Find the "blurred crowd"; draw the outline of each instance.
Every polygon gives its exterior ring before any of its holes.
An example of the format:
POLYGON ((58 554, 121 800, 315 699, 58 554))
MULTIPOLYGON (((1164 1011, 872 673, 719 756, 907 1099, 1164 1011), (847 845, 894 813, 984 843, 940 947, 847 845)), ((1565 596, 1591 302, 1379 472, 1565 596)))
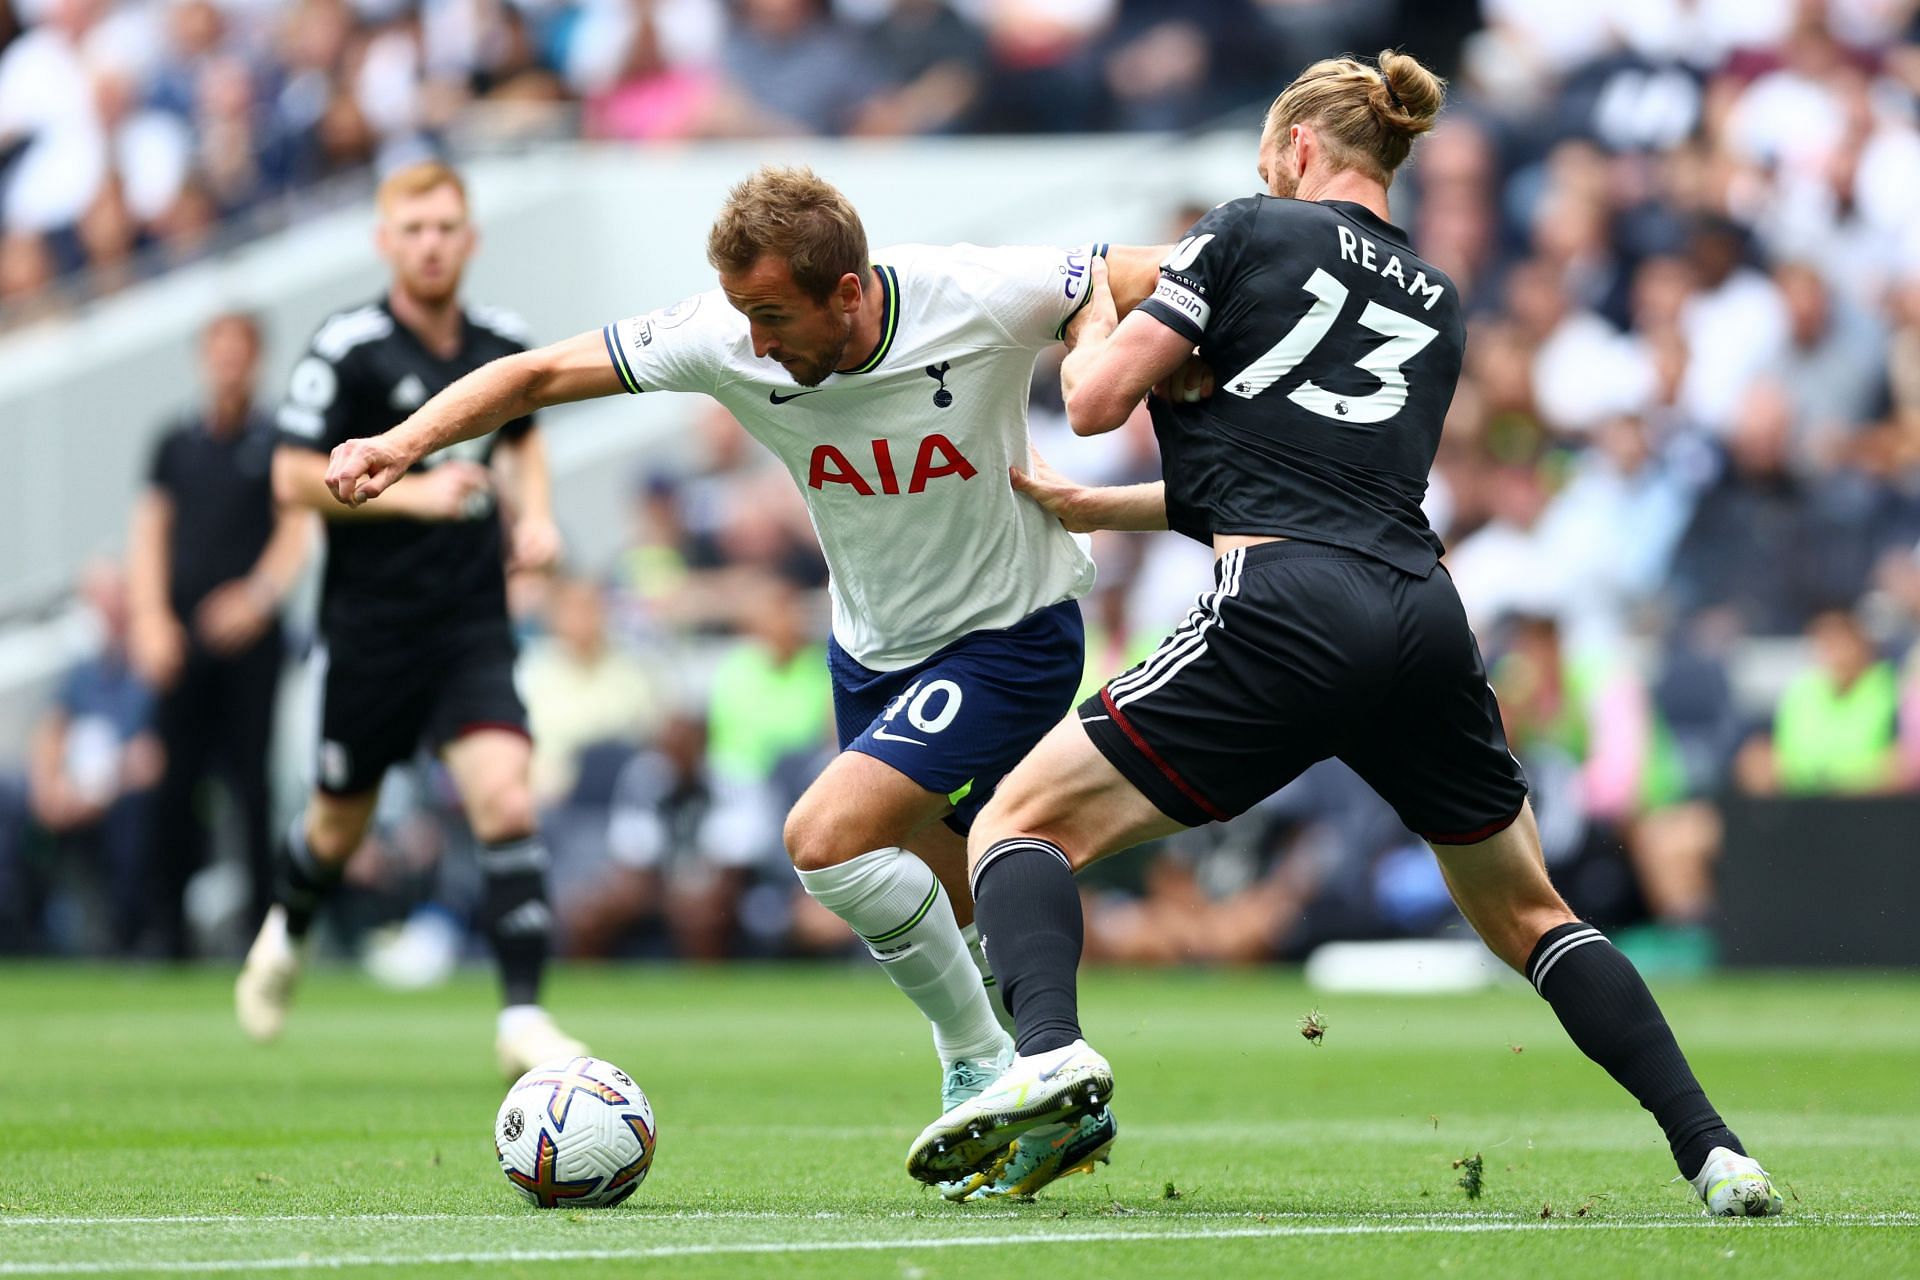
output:
POLYGON ((1468 10, 1463 0, 1422 7, 1389 0, 1302 3, 1291 0, 828 0, 10 0, 0 11, 0 312, 19 320, 58 304, 63 277, 100 291, 207 251, 223 224, 313 198, 329 178, 391 169, 459 140, 570 136, 642 140, 775 136, 1058 132, 1189 127, 1270 93, 1274 67, 1300 64, 1319 48, 1408 38, 1399 9, 1468 10))
MULTIPOLYGON (((1873 795, 1920 790, 1920 85, 1920 5, 1908 0, 1487 0, 1458 47, 1449 110, 1392 194, 1395 219, 1470 300, 1469 348, 1427 500, 1529 777, 1550 863, 1575 908, 1673 969, 1708 963, 1726 807, 1734 797, 1873 795)), ((124 68, 121 94, 89 96, 90 130, 120 107, 84 194, 125 201, 138 234, 163 240, 178 201, 274 188, 423 139, 472 103, 578 97, 583 129, 602 136, 1182 126, 1277 89, 1304 62, 1392 27, 1400 5, 1092 0, 646 2, 115 6, 53 0, 0 58, 0 133, 29 40, 107 60, 116 24, 147 21, 166 33, 124 68), (157 112, 171 119, 165 174, 136 174, 126 130, 157 112), (236 112, 262 133, 232 143, 216 126, 218 65, 234 67, 236 112)), ((577 955, 765 956, 844 950, 849 936, 798 892, 779 848, 780 816, 832 750, 822 563, 792 482, 720 409, 687 401, 695 461, 634 476, 626 548, 612 563, 512 584, 564 945, 577 955)), ((1142 963, 1243 962, 1300 955, 1321 940, 1430 934, 1458 925, 1430 854, 1344 766, 1325 763, 1245 817, 1118 858, 1087 875, 1089 957, 1142 963)), ((0 841, 0 904, 58 901, 48 850, 84 828, 102 867, 141 855, 113 842, 157 774, 138 676, 114 642, 71 677, 47 717, 0 841)), ((398 981, 452 961, 473 891, 447 786, 428 763, 389 790, 376 847, 356 863, 358 927, 387 926, 373 955, 398 981)), ((1149 653, 1207 580, 1209 551, 1167 533, 1098 538, 1101 584, 1087 601, 1089 687, 1149 653)), ((1112 437, 1082 442, 1066 430, 1052 357, 1034 382, 1033 438, 1056 467, 1080 480, 1124 483, 1158 476, 1144 414, 1112 437)), ((135 946, 138 929, 74 931, 52 911, 19 936, 50 947, 135 946)), ((10 234, 63 244, 55 210, 26 208, 17 182, 4 210, 10 234)), ((111 570, 87 582, 109 637, 123 634, 111 570)), ((1203 211, 1168 210, 1171 241, 1203 211)))

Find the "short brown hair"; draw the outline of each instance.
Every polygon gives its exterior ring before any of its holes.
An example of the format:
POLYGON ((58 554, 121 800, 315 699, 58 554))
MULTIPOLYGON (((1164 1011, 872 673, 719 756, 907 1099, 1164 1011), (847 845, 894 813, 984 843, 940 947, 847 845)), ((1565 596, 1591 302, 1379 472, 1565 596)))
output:
POLYGON ((1275 99, 1267 114, 1265 132, 1270 135, 1300 124, 1313 124, 1327 144, 1335 169, 1360 169, 1386 182, 1410 153, 1415 138, 1432 128, 1444 102, 1445 83, 1410 55, 1390 50, 1380 52, 1373 68, 1350 56, 1322 60, 1309 67, 1275 99))
POLYGON ((385 214, 396 201, 421 196, 444 186, 453 188, 459 196, 463 206, 469 201, 463 180, 451 166, 439 161, 424 161, 395 170, 380 182, 376 195, 376 206, 385 214))
POLYGON ((787 262, 797 287, 818 302, 828 297, 846 274, 864 275, 869 265, 866 233, 857 212, 842 193, 805 167, 764 166, 733 188, 710 230, 707 259, 716 270, 735 274, 749 270, 763 255, 776 254, 787 262))

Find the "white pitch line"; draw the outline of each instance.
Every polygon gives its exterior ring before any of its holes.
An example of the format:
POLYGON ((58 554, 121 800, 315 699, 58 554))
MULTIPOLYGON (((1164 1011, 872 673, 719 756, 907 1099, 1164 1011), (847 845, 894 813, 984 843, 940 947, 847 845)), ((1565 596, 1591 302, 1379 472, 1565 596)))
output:
MULTIPOLYGON (((473 1265, 586 1261, 622 1261, 704 1256, 770 1255, 953 1249, 1072 1244, 1099 1244, 1382 1235, 1741 1229, 1723 1221, 1702 1219, 1646 1223, 1600 1222, 1577 1225, 1536 1222, 1313 1225, 1302 1224, 1186 1231, 1118 1231, 959 1237, 872 1239, 802 1242, 741 1242, 607 1249, 478 1251, 405 1256, 392 1254, 134 1262, 0 1263, 0 1276, 39 1276, 201 1272, 240 1272, 330 1270, 399 1265, 473 1265)), ((1914 1227, 1911 1215, 1898 1215, 1898 1221, 1864 1217, 1846 1225, 1865 1227, 1914 1227)), ((1763 1230, 1799 1229, 1824 1223, 1788 1217, 1756 1228, 1763 1230)))
MULTIPOLYGON (((389 1213, 346 1214, 317 1213, 87 1216, 82 1215, 0 1216, 1 1226, 211 1225, 242 1226, 259 1223, 469 1223, 503 1221, 535 1223, 543 1220, 538 1213, 389 1213)), ((650 1211, 635 1206, 599 1218, 605 1223, 638 1222, 675 1224, 708 1221, 782 1221, 794 1223, 847 1220, 925 1220, 940 1212, 938 1208, 879 1212, 865 1211, 696 1210, 650 1211)), ((1336 1215, 1321 1211, 1257 1210, 1129 1209, 1119 1216, 1149 1221, 1315 1222, 1336 1215)), ((1374 1211, 1367 1216, 1391 1220, 1386 1225, 1445 1223, 1532 1225, 1483 1212, 1458 1210, 1413 1212, 1374 1211)), ((1793 1220, 1810 1225, 1873 1226, 1920 1225, 1920 1212, 1903 1211, 1882 1213, 1800 1213, 1793 1220)), ((1031 1220, 1031 1216, 1016 1207, 998 1210, 972 1208, 954 1211, 948 1221, 1031 1220)), ((1675 1225, 1672 1214, 1659 1212, 1610 1213, 1604 1221, 1617 1225, 1675 1225)))

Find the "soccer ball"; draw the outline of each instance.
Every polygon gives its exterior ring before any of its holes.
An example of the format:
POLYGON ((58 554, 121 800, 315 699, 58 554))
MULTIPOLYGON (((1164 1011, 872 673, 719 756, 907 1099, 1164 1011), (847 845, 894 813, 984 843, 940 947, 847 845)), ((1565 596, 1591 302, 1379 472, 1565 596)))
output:
POLYGON ((647 1176, 655 1150, 654 1116, 649 1101, 631 1077, 609 1062, 580 1055, 535 1066, 513 1085, 499 1109, 494 1126, 495 1149, 505 1177, 525 1199, 544 1209, 560 1206, 611 1207, 627 1199, 647 1176))

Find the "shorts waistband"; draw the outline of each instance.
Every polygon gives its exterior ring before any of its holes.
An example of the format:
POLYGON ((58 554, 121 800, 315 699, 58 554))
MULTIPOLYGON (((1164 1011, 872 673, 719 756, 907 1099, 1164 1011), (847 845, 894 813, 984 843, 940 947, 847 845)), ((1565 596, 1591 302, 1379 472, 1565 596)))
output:
POLYGON ((1371 559, 1362 552, 1329 544, 1290 538, 1283 541, 1263 543, 1241 548, 1215 560, 1215 581, 1222 580, 1228 561, 1237 558, 1242 569, 1259 566, 1269 562, 1305 558, 1347 560, 1366 560, 1371 559))

